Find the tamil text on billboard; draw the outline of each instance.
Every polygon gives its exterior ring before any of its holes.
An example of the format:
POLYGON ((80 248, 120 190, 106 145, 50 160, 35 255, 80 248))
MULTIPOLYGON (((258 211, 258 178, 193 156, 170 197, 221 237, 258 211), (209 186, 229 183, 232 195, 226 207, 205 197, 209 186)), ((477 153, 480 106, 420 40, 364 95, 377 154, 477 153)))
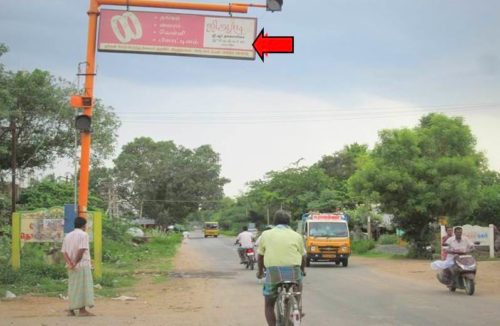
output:
POLYGON ((255 60, 255 53, 252 44, 255 39, 257 30, 257 18, 226 17, 154 12, 123 11, 117 10, 101 10, 100 17, 98 51, 145 53, 179 55, 255 60))

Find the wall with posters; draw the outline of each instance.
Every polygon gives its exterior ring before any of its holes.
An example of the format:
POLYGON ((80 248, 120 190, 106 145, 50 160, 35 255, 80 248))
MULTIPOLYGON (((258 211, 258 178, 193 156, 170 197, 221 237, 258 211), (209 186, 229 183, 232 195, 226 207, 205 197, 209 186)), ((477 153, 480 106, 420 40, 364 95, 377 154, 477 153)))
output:
MULTIPOLYGON (((62 242, 64 235, 65 214, 63 207, 54 207, 47 209, 42 209, 34 211, 30 211, 20 212, 21 220, 20 231, 20 237, 22 242, 62 242)), ((87 231, 91 242, 93 239, 93 220, 91 212, 88 218, 87 227, 87 231)))

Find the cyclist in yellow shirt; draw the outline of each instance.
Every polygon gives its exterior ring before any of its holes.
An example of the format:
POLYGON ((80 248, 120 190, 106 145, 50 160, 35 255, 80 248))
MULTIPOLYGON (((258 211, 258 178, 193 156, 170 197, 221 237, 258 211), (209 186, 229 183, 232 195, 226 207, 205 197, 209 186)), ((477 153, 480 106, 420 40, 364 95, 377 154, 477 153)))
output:
POLYGON ((262 233, 259 243, 258 252, 258 278, 264 277, 264 269, 266 270, 265 279, 263 287, 263 294, 265 298, 265 314, 268 325, 274 326, 276 322, 276 317, 274 311, 274 306, 277 296, 277 288, 279 283, 283 281, 291 281, 299 284, 299 291, 302 291, 302 278, 305 273, 305 258, 306 252, 302 237, 289 226, 291 217, 289 213, 279 209, 274 216, 274 221, 275 227, 262 233))

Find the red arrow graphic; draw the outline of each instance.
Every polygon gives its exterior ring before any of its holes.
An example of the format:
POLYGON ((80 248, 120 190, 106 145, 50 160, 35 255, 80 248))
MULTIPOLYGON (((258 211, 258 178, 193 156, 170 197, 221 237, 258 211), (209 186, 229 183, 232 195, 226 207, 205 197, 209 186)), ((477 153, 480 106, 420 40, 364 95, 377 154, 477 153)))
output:
POLYGON ((263 62, 264 62, 264 54, 273 53, 294 53, 294 37, 290 36, 268 36, 264 34, 264 28, 263 28, 253 43, 253 47, 263 62))

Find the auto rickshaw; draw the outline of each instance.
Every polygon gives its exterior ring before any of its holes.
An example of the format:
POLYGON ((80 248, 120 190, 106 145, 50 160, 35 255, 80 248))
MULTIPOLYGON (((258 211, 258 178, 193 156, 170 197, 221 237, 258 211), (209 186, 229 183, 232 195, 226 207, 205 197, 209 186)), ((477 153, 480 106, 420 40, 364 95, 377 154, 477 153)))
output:
POLYGON ((218 237, 219 233, 219 227, 218 222, 205 222, 203 232, 204 230, 204 237, 206 238, 209 236, 218 237))

